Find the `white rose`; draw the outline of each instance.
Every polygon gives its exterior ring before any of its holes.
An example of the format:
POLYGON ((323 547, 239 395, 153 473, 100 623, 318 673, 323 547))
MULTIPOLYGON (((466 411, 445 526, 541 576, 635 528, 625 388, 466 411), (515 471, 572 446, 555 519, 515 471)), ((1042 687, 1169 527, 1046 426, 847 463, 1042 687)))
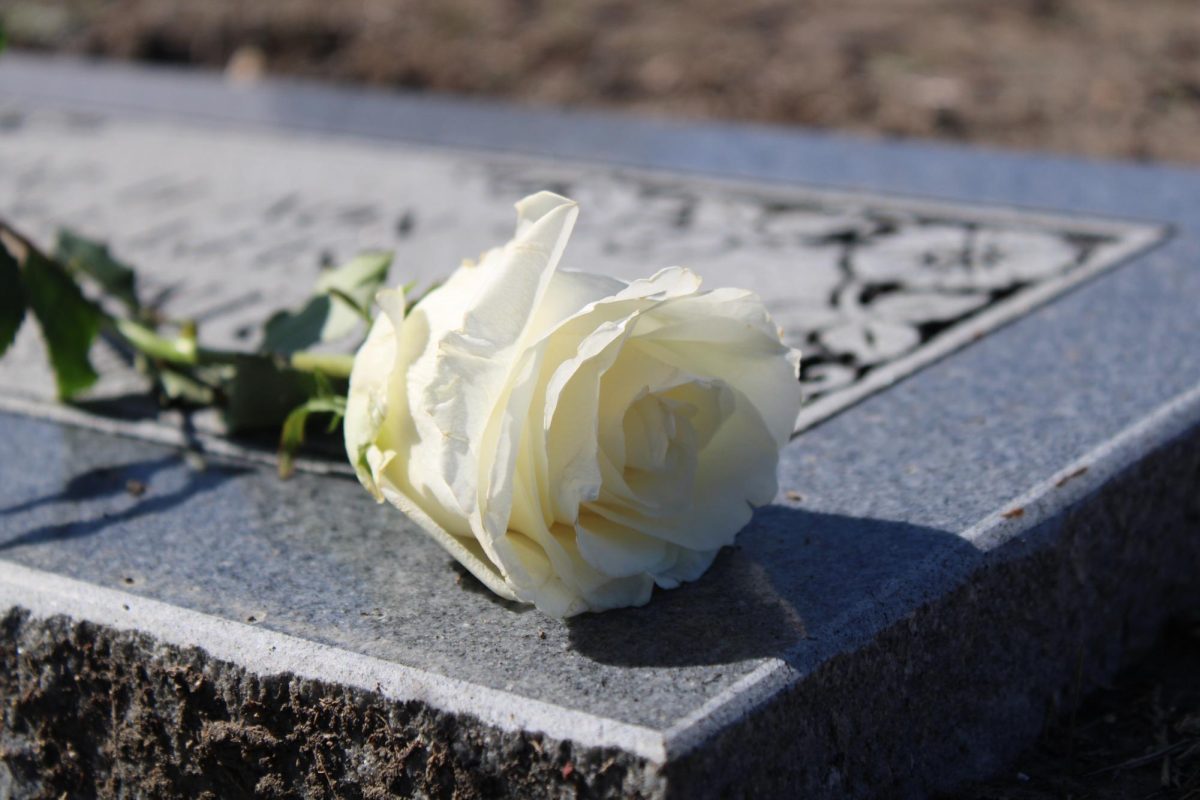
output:
POLYGON ((515 238, 472 264, 468 262, 406 314, 400 291, 380 292, 381 312, 355 359, 345 422, 346 450, 364 486, 401 509, 492 590, 505 598, 528 602, 556 617, 648 602, 654 584, 668 589, 700 576, 751 517, 753 506, 769 503, 775 497, 778 450, 788 441, 799 409, 798 354, 785 346, 758 296, 743 290, 699 291, 700 279, 686 269, 670 268, 635 283, 557 268, 579 210, 573 201, 544 191, 520 201, 515 238))

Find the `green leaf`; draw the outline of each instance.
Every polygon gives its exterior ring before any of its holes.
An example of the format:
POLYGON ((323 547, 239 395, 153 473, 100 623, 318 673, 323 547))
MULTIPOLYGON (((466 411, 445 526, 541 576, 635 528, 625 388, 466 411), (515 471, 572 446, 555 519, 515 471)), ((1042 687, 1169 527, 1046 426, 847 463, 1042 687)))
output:
POLYGON ((288 478, 294 471, 294 456, 304 442, 305 430, 309 416, 314 413, 327 413, 332 415, 328 430, 331 434, 344 416, 346 408, 346 397, 326 395, 312 398, 291 411, 284 422, 281 433, 279 455, 279 473, 281 478, 288 478))
POLYGON ((273 353, 288 354, 309 348, 317 344, 338 339, 351 333, 364 318, 369 319, 368 311, 376 293, 386 281, 392 258, 391 253, 368 253, 357 257, 341 267, 323 274, 316 284, 313 297, 299 310, 280 312, 271 317, 266 324, 261 349, 273 353))
MULTIPOLYGON (((224 414, 226 423, 232 433, 259 429, 277 429, 294 409, 309 400, 323 394, 322 383, 314 374, 292 369, 265 355, 246 354, 237 356, 230 364, 210 368, 220 372, 220 385, 225 399, 224 414)), ((335 391, 346 392, 346 381, 339 381, 334 385, 335 391)))
POLYGON ((346 264, 321 276, 316 287, 317 293, 336 293, 343 302, 334 304, 334 315, 331 322, 349 332, 370 307, 378 290, 386 281, 393 257, 391 253, 378 252, 361 254, 346 264), (356 308, 344 302, 348 298, 356 304, 356 308))
POLYGON ((112 257, 104 244, 79 236, 68 230, 60 230, 55 254, 59 261, 70 270, 84 274, 97 282, 105 293, 122 302, 129 311, 136 314, 140 308, 136 290, 136 276, 133 269, 112 257))
POLYGON ((88 354, 103 319, 102 312, 84 296, 72 276, 59 264, 30 247, 24 259, 22 275, 26 299, 41 329, 55 374, 59 398, 69 399, 90 387, 99 377, 90 362, 88 354))
POLYGON ((332 287, 327 290, 327 294, 332 298, 339 301, 347 308, 354 312, 360 320, 368 324, 372 321, 369 307, 364 307, 358 303, 356 299, 348 295, 336 287, 332 287))
POLYGON ((303 308, 296 312, 282 311, 271 316, 265 324, 262 350, 285 355, 308 348, 324 340, 324 332, 328 321, 332 313, 333 301, 329 295, 313 297, 303 308))
POLYGON ((14 340, 23 322, 26 304, 21 284, 20 270, 17 262, 0 242, 0 356, 3 356, 14 340))

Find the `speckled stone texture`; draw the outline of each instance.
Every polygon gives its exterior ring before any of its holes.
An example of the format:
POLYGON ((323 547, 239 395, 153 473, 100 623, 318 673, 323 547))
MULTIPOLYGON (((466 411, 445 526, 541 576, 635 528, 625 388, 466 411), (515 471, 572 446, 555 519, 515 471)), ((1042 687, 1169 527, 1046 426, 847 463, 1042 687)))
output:
MULTIPOLYGON (((559 622, 496 600, 389 507, 374 506, 352 479, 308 473, 280 484, 261 454, 206 442, 205 467, 173 446, 153 411, 127 405, 122 419, 15 398, 27 387, 0 385, 0 610, 4 609, 0 786, 15 796, 182 795, 368 796, 381 790, 413 795, 717 797, 919 797, 993 770, 1029 740, 1054 706, 1068 704, 1151 640, 1166 615, 1200 603, 1200 176, 1195 172, 713 125, 689 126, 279 84, 232 89, 209 77, 18 58, 0 61, 0 107, 65 114, 82 130, 114 117, 132 129, 208 131, 230 151, 308 136, 352 159, 359 146, 383 155, 422 142, 446 148, 507 149, 545 157, 710 174, 753 182, 864 191, 867 205, 904 193, 954 203, 1047 208, 1058 226, 1127 219, 1136 230, 1170 230, 1165 239, 1016 318, 805 431, 782 453, 779 493, 699 582, 658 594, 648 606, 559 622)), ((0 176, 13 216, 48 212, 20 205, 19 177, 0 176)), ((81 181, 72 214, 95 201, 81 181)), ((32 180, 54 181, 52 158, 32 180)), ((771 265, 739 266, 757 281, 771 265)))

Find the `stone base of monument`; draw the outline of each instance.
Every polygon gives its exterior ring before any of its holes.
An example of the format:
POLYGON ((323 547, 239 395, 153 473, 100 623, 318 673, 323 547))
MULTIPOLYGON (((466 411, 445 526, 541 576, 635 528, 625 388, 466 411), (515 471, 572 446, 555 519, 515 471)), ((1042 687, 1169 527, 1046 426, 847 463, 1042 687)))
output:
POLYGON ((138 379, 113 367, 92 398, 70 409, 50 403, 36 338, 26 335, 0 367, 0 706, 0 795, 793 797, 924 796, 1002 768, 1046 721, 1151 641, 1168 614, 1200 606, 1200 176, 1193 172, 814 136, 770 129, 677 125, 282 85, 228 88, 211 78, 9 57, 0 63, 0 214, 46 241, 64 223, 105 239, 172 293, 173 314, 202 318, 202 334, 245 347, 244 324, 301 297, 322 263, 370 246, 396 248, 403 279, 431 280, 508 231, 507 207, 529 188, 553 187, 581 199, 580 231, 567 260, 630 277, 681 261, 709 279, 757 289, 806 359, 807 405, 781 463, 780 491, 700 581, 655 596, 647 606, 559 622, 495 598, 392 509, 375 505, 336 462, 311 461, 289 482, 275 477, 266 451, 224 438, 216 420, 181 421, 138 402, 138 379))

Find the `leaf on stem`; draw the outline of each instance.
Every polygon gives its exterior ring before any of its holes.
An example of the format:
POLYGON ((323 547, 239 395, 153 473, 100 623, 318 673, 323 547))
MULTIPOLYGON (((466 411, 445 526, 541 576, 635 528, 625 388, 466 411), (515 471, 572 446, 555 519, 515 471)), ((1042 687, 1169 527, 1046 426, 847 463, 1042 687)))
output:
POLYGON ((55 257, 69 270, 86 275, 97 283, 104 292, 118 300, 134 315, 140 312, 140 304, 137 297, 136 276, 134 270, 127 265, 115 259, 104 244, 82 237, 66 229, 59 231, 55 257))
POLYGON ((344 415, 346 408, 346 397, 331 395, 315 396, 291 411, 284 422, 281 433, 279 452, 279 474, 281 478, 288 478, 294 473, 294 456, 304 442, 305 430, 309 416, 314 413, 326 413, 332 415, 328 431, 333 432, 344 415))
POLYGON ((4 354, 15 339, 24 319, 25 309, 25 299, 21 284, 20 271, 16 260, 0 242, 0 357, 4 354))
POLYGON ((103 319, 103 313, 84 296, 73 278, 60 264, 47 258, 30 246, 25 253, 22 274, 24 291, 28 304, 40 326, 54 372, 60 399, 69 399, 92 386, 99 377, 89 361, 89 352, 103 319))
POLYGON ((332 314, 333 300, 328 294, 311 298, 299 311, 280 311, 271 316, 265 324, 261 350, 287 355, 293 352, 306 349, 324 340, 326 324, 332 314))
MULTIPOLYGON (((322 379, 312 373, 293 369, 266 355, 245 354, 237 356, 230 364, 211 367, 222 372, 220 384, 225 400, 224 414, 226 423, 232 433, 275 427, 281 424, 292 410, 311 399, 322 394, 322 379)), ((338 390, 345 393, 344 381, 339 383, 338 390)))
POLYGON ((391 253, 368 253, 357 257, 346 264, 321 276, 314 289, 314 295, 300 310, 279 312, 271 317, 265 325, 261 350, 285 355, 346 336, 364 319, 369 320, 369 309, 375 294, 386 281, 392 258, 391 253))

